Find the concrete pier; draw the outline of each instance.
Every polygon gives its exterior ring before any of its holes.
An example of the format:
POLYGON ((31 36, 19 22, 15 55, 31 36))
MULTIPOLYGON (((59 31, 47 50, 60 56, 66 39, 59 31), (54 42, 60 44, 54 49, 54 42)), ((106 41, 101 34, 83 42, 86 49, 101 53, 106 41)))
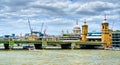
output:
POLYGON ((71 43, 67 44, 61 44, 61 48, 64 49, 71 49, 71 43))
POLYGON ((42 44, 34 44, 36 50, 37 49, 42 49, 42 44))
POLYGON ((4 44, 4 46, 5 50, 11 49, 9 47, 9 44, 4 44))

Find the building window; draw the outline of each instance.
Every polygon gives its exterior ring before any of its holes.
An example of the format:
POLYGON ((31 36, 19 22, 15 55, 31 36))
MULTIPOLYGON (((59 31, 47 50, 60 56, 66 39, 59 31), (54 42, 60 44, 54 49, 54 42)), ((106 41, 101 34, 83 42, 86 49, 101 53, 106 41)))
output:
POLYGON ((104 30, 104 25, 103 28, 104 30))

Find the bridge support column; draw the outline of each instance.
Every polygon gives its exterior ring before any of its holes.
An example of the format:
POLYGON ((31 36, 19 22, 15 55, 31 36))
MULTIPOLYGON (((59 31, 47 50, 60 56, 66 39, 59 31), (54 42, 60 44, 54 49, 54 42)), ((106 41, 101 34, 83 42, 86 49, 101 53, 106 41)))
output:
POLYGON ((42 44, 34 44, 36 50, 37 49, 42 49, 42 44))
POLYGON ((37 49, 45 49, 47 45, 47 43, 48 42, 44 41, 40 44, 36 44, 38 43, 34 44, 36 50, 37 49))
POLYGON ((71 49, 73 50, 75 47, 76 45, 73 41, 71 44, 71 49))
POLYGON ((47 46, 47 41, 43 41, 42 43, 42 47, 44 50, 47 46))
POLYGON ((64 49, 71 49, 71 43, 69 44, 61 44, 61 48, 64 49))
POLYGON ((4 46, 5 50, 11 49, 9 47, 9 44, 4 44, 4 46))

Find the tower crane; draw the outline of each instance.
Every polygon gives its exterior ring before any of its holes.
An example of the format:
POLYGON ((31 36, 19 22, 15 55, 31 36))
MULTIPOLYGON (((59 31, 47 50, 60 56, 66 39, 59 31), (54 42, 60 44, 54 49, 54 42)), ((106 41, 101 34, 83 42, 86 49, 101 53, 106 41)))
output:
POLYGON ((113 30, 114 25, 114 21, 113 20, 111 30, 113 30))
POLYGON ((31 35, 32 35, 33 29, 32 31, 31 25, 28 17, 28 22, 31 35))
POLYGON ((43 33, 44 31, 44 36, 46 36, 46 32, 47 28, 46 26, 44 30, 43 33))
POLYGON ((42 31, 44 23, 42 23, 41 28, 41 34, 42 32, 42 31))

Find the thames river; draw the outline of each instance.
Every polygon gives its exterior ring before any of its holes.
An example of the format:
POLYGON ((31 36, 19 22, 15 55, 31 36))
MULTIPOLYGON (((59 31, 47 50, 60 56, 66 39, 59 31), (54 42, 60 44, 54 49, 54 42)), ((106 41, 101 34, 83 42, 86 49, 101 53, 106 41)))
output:
POLYGON ((120 65, 120 51, 103 50, 86 50, 80 49, 78 50, 30 50, 32 51, 26 50, 7 50, 9 51, 5 50, 0 50, 0 65, 120 65))

